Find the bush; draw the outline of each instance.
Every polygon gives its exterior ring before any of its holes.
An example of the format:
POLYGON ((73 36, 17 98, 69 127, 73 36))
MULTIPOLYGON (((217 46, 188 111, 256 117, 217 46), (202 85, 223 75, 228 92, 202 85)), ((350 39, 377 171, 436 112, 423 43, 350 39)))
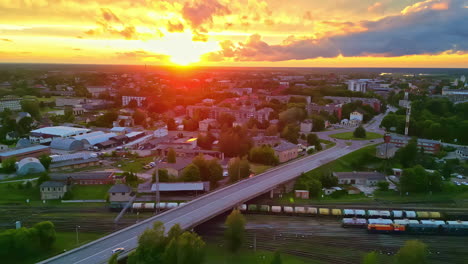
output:
POLYGON ((366 130, 361 126, 358 127, 354 130, 353 135, 356 138, 366 138, 366 130))
POLYGON ((379 181, 377 184, 379 190, 382 191, 388 191, 389 187, 389 182, 385 181, 379 181))

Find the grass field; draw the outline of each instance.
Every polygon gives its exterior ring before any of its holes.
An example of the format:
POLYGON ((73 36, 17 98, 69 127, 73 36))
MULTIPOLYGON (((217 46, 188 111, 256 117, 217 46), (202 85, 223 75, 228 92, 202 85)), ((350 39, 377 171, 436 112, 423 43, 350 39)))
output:
POLYGON ((67 251, 79 246, 100 238, 103 234, 90 233, 86 233, 82 232, 78 234, 79 240, 79 244, 76 243, 76 232, 56 232, 56 240, 54 244, 53 249, 49 252, 45 252, 39 256, 28 259, 21 263, 27 264, 31 263, 35 263, 41 260, 43 260, 59 254, 65 251, 67 251))
POLYGON ((111 186, 112 185, 74 185, 71 189, 72 199, 75 200, 86 200, 101 199, 105 199, 106 197, 107 192, 111 186))
POLYGON ((0 184, 0 193, 2 194, 0 198, 0 203, 6 203, 21 202, 25 203, 27 198, 28 199, 33 200, 38 200, 40 199, 40 195, 39 188, 35 187, 35 183, 33 181, 33 186, 29 189, 24 189, 26 188, 20 189, 18 187, 19 183, 4 183, 0 184))
POLYGON ((145 169, 143 169, 143 166, 148 164, 148 163, 153 161, 154 157, 146 157, 142 158, 133 158, 126 160, 121 160, 116 163, 115 166, 124 171, 128 171, 132 172, 137 173, 145 171, 145 169))
MULTIPOLYGON (((258 250, 255 252, 252 250, 242 250, 238 253, 234 254, 227 253, 224 249, 212 244, 208 244, 206 252, 205 264, 221 264, 219 263, 228 264, 267 264, 271 263, 274 253, 269 251, 258 250)), ((301 259, 300 258, 285 254, 281 254, 282 264, 309 264, 320 263, 318 262, 314 262, 309 260, 301 259)))
POLYGON ((272 166, 260 164, 254 163, 250 163, 250 167, 252 172, 257 175, 258 174, 262 173, 271 168, 272 168, 272 166))
POLYGON ((366 132, 366 138, 356 138, 353 136, 353 132, 343 132, 345 133, 341 133, 330 135, 330 137, 343 140, 369 140, 382 138, 383 136, 380 134, 372 132, 366 132))

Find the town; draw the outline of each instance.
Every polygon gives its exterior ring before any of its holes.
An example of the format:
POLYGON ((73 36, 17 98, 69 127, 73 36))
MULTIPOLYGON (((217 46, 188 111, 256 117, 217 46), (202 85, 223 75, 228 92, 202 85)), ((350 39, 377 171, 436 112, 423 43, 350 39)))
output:
MULTIPOLYGON (((468 134, 468 83, 465 76, 456 72, 442 75, 420 75, 413 71, 388 73, 374 71, 292 70, 240 70, 216 71, 201 68, 193 71, 122 67, 118 71, 108 72, 95 65, 95 70, 47 70, 37 67, 25 74, 23 70, 0 70, 1 162, 0 187, 2 191, 0 224, 5 229, 32 225, 43 220, 50 220, 71 249, 80 244, 80 235, 92 240, 162 213, 187 206, 203 197, 264 177, 266 183, 256 182, 263 187, 222 206, 212 217, 235 205, 244 213, 260 213, 311 214, 340 216, 351 215, 340 210, 357 206, 364 209, 406 209, 399 202, 420 203, 427 208, 433 203, 442 204, 431 210, 416 208, 412 211, 433 211, 422 218, 466 217, 468 212, 458 210, 464 207, 468 190, 468 134), (270 187, 266 182, 277 172, 289 167, 294 168, 270 187), (392 205, 383 206, 379 201, 390 201, 392 205), (436 208, 452 207, 456 204, 454 210, 436 208)), ((50 251, 24 260, 29 263, 51 257, 59 252, 50 251)), ((65 263, 67 255, 63 258, 43 263, 65 263)))

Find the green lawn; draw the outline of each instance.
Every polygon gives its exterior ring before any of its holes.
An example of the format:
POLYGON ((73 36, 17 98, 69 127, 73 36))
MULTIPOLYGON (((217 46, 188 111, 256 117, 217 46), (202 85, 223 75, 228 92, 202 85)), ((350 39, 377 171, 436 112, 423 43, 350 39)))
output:
POLYGON ((106 197, 107 192, 111 186, 112 185, 74 185, 71 189, 72 199, 75 200, 88 200, 101 199, 105 199, 106 197))
POLYGON ((353 136, 353 132, 343 132, 345 133, 341 133, 330 135, 330 137, 338 139, 347 140, 369 140, 382 138, 383 136, 380 134, 372 132, 366 132, 366 138, 356 138, 353 136))
POLYGON ((46 259, 59 254, 65 251, 67 251, 97 239, 103 236, 105 234, 90 233, 86 233, 82 232, 78 234, 79 240, 79 244, 76 243, 76 232, 56 232, 56 240, 52 249, 51 252, 43 252, 40 256, 36 256, 28 259, 20 263, 35 263, 42 260, 46 259))
POLYGON ((116 163, 115 166, 124 171, 128 171, 136 173, 146 171, 143 167, 143 166, 148 164, 148 163, 153 161, 155 159, 152 157, 145 157, 143 158, 132 158, 125 160, 121 160, 116 163))
POLYGON ((18 187, 19 183, 4 183, 0 184, 0 193, 2 194, 0 198, 0 203, 8 203, 21 202, 25 203, 26 199, 35 200, 40 200, 40 194, 39 189, 35 186, 35 182, 33 182, 33 186, 29 189, 24 189, 26 188, 20 189, 18 187))
POLYGON ((250 163, 250 167, 252 172, 257 175, 258 174, 262 173, 271 168, 273 167, 269 165, 258 164, 256 163, 250 163))
MULTIPOLYGON (((259 250, 255 252, 252 250, 242 250, 234 255, 226 252, 225 249, 219 247, 208 243, 206 253, 205 264, 267 264, 271 263, 272 258, 274 253, 269 251, 259 250)), ((282 253, 281 255, 282 263, 285 264, 309 264, 320 263, 309 260, 301 259, 300 258, 282 253)))

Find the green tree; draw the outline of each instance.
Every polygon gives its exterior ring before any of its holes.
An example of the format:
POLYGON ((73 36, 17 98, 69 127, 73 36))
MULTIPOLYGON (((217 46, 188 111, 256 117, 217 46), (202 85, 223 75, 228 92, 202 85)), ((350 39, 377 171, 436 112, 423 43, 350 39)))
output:
MULTIPOLYGON (((169 177, 167 169, 158 169, 158 172, 159 182, 169 182, 169 177)), ((155 183, 156 181, 156 173, 155 171, 152 175, 152 183, 155 183)))
POLYGON ((140 236, 138 240, 138 246, 136 250, 129 255, 127 263, 130 264, 138 264, 163 263, 163 256, 167 242, 165 235, 164 229, 164 225, 160 222, 154 222, 153 228, 145 230, 140 236))
POLYGON ((200 181, 201 179, 200 175, 200 171, 197 166, 192 163, 193 164, 190 164, 185 168, 182 170, 182 175, 181 177, 184 182, 193 182, 200 181))
POLYGON ((249 160, 253 162, 262 164, 267 165, 276 165, 280 162, 273 148, 264 145, 264 146, 255 147, 250 150, 249 155, 249 160))
POLYGON ((321 151, 323 148, 320 142, 317 142, 315 145, 315 150, 317 151, 321 151))
POLYGON ((313 145, 317 145, 319 143, 319 139, 317 135, 315 133, 311 133, 307 135, 307 141, 308 145, 313 146, 313 145))
POLYGON ((405 168, 412 167, 415 163, 416 158, 418 154, 418 150, 417 141, 415 138, 412 138, 405 147, 400 148, 396 153, 396 157, 400 162, 403 166, 405 168))
POLYGON ((37 186, 40 186, 43 182, 50 181, 51 179, 49 175, 47 175, 49 174, 45 172, 41 174, 36 182, 37 186))
POLYGON ((216 188, 219 180, 221 180, 223 176, 223 169, 217 159, 213 159, 213 160, 208 161, 209 179, 208 179, 210 183, 211 188, 216 188))
POLYGON ((319 197, 322 190, 322 184, 319 180, 315 179, 311 179, 308 183, 308 186, 307 190, 309 191, 309 195, 312 197, 319 197))
POLYGON ((5 173, 11 173, 16 171, 16 166, 15 168, 16 163, 16 159, 13 157, 9 158, 8 158, 2 161, 2 171, 5 173))
POLYGON ((109 258, 108 263, 109 264, 118 264, 118 257, 119 253, 115 253, 109 258))
POLYGON ((48 170, 50 166, 51 162, 52 164, 52 159, 49 155, 43 154, 45 155, 41 155, 39 158, 40 163, 43 165, 46 170, 48 170))
POLYGON ((325 119, 324 121, 323 117, 316 115, 312 115, 311 117, 313 126, 312 129, 312 131, 321 131, 325 129, 325 119))
POLYGON ((281 255, 279 251, 275 251, 272 261, 269 263, 274 264, 282 264, 282 262, 281 255))
POLYGON ((377 264, 379 263, 378 259, 378 255, 375 251, 371 251, 373 252, 370 252, 365 255, 364 256, 362 263, 363 264, 377 264))
POLYGON ((292 143, 296 144, 298 143, 299 133, 299 127, 296 125, 291 124, 286 126, 285 126, 281 134, 281 137, 292 143))
POLYGON ((277 136, 278 134, 278 127, 276 125, 272 124, 268 126, 265 132, 265 135, 268 136, 277 136))
POLYGON ((366 130, 361 126, 359 126, 354 130, 353 135, 356 138, 366 138, 366 130))
POLYGON ((171 264, 169 263, 186 264, 199 264, 203 263, 205 255, 205 244, 201 237, 194 233, 190 232, 185 232, 180 235, 170 240, 170 241, 165 251, 164 258, 164 263, 171 264))
POLYGON ((396 255, 396 259, 398 264, 423 264, 427 263, 427 256, 428 254, 427 245, 420 241, 416 240, 410 240, 406 241, 404 246, 400 249, 396 255))
POLYGON ((21 103, 21 107, 24 112, 28 112, 34 119, 39 120, 41 119, 40 108, 38 101, 32 100, 22 100, 21 103))
POLYGON ((381 191, 388 191, 389 187, 389 182, 385 181, 379 181, 377 184, 378 189, 381 191))
POLYGON ((225 223, 226 227, 225 233, 225 237, 229 251, 236 253, 241 247, 244 241, 246 220, 239 210, 233 210, 227 218, 225 223))
POLYGON ((241 158, 231 158, 228 165, 228 175, 231 182, 235 182, 248 177, 250 174, 250 165, 246 158, 239 159, 241 158))
POLYGON ((329 173, 325 173, 320 176, 320 180, 324 188, 330 188, 338 185, 338 178, 329 173))
POLYGON ((55 227, 53 223, 49 221, 45 221, 36 224, 32 227, 37 230, 41 247, 46 250, 50 250, 56 240, 56 236, 55 227))
POLYGON ((220 151, 224 153, 228 157, 242 156, 247 155, 252 145, 252 140, 246 128, 244 127, 237 127, 233 128, 223 129, 220 135, 219 140, 219 145, 220 151))
POLYGON ((173 131, 177 130, 177 125, 174 119, 173 118, 169 118, 166 123, 169 131, 173 131))
POLYGON ((170 163, 176 163, 176 153, 174 149, 170 148, 168 151, 167 156, 167 162, 170 163))
POLYGON ((221 127, 232 127, 233 122, 235 121, 235 117, 228 113, 221 113, 217 119, 217 120, 221 127))

